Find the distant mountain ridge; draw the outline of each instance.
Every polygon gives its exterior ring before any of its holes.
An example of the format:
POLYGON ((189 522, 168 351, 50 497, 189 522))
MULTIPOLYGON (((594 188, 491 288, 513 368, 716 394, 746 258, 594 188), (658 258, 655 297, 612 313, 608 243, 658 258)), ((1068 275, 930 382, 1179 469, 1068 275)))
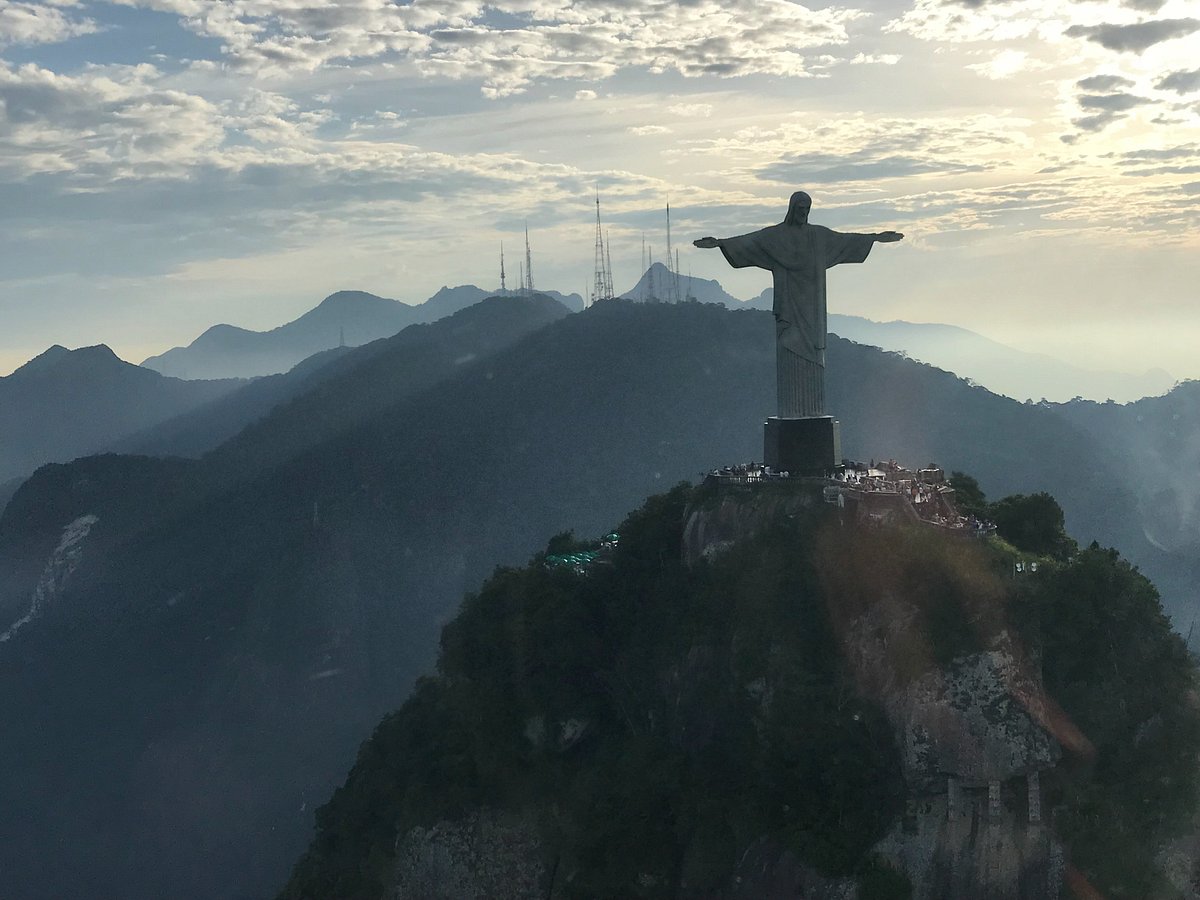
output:
MULTIPOLYGON (((906 355, 956 374, 1000 394, 1020 400, 1063 402, 1080 397, 1124 403, 1168 392, 1176 382, 1170 374, 1155 368, 1140 375, 1079 367, 1050 356, 1016 349, 959 326, 934 323, 916 323, 898 320, 884 322, 832 312, 828 318, 830 331, 851 341, 906 355)), ((717 281, 673 273, 663 263, 654 263, 622 298, 643 302, 687 301, 720 303, 732 309, 773 309, 773 289, 769 287, 745 302, 729 294, 717 281)))
POLYGON ((0 483, 26 475, 47 462, 63 462, 101 450, 118 439, 228 394, 244 382, 234 380, 183 381, 122 361, 105 344, 70 350, 56 344, 6 377, 0 377, 0 483))
MULTIPOLYGON (((213 325, 186 347, 176 347, 143 361, 142 366, 179 378, 256 377, 283 373, 311 355, 343 345, 353 347, 395 334, 409 325, 434 321, 498 293, 469 285, 442 288, 423 303, 412 305, 362 291, 346 290, 329 295, 316 307, 292 321, 262 333, 225 324, 213 325)), ((584 301, 576 294, 563 295, 554 291, 542 292, 573 310, 581 309, 584 301)))
MULTIPOLYGON (((345 345, 355 347, 396 333, 408 325, 433 321, 495 294, 472 285, 442 288, 422 304, 411 305, 361 291, 337 291, 301 317, 269 331, 257 332, 225 324, 212 326, 186 347, 177 347, 143 361, 142 366, 183 379, 263 376, 284 373, 309 356, 345 345)), ((1079 367, 1047 355, 1021 351, 958 326, 897 320, 886 322, 835 313, 829 314, 830 331, 848 339, 906 355, 952 372, 999 393, 1020 400, 1063 402, 1076 397, 1124 402, 1166 393, 1176 382, 1170 374, 1157 368, 1140 375, 1079 367)), ((718 281, 673 272, 661 262, 654 262, 621 298, 637 301, 718 303, 732 309, 771 309, 773 292, 770 287, 744 302, 727 292, 718 281)), ((584 308, 581 295, 544 291, 574 312, 584 308)))
POLYGON ((1140 375, 1082 368, 1047 355, 1021 351, 958 326, 928 323, 913 323, 901 320, 878 322, 865 318, 834 313, 829 315, 829 327, 832 332, 855 342, 906 353, 911 357, 950 371, 999 393, 1020 400, 1065 401, 1082 396, 1124 403, 1165 393, 1175 384, 1175 379, 1162 369, 1154 369, 1140 375))

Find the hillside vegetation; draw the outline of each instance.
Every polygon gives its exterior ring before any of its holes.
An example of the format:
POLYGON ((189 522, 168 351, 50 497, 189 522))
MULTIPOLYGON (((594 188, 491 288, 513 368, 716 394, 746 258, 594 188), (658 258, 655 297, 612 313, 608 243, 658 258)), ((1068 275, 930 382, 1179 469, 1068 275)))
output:
POLYGON ((871 595, 871 580, 844 588, 853 573, 830 565, 875 551, 891 576, 886 587, 915 604, 932 653, 910 652, 896 662, 898 679, 910 679, 972 651, 980 617, 1002 617, 1044 661, 1046 688, 1085 739, 1053 773, 1046 799, 1073 863, 1093 885, 1111 896, 1172 896, 1151 861, 1161 840, 1187 827, 1197 799, 1196 754, 1200 747, 1200 716, 1192 699, 1193 669, 1179 638, 1170 631, 1152 586, 1114 552, 1093 547, 1056 562, 1044 557, 1038 575, 1008 585, 982 609, 978 586, 1010 568, 1007 544, 985 547, 926 531, 862 531, 821 508, 777 520, 768 530, 710 561, 686 567, 680 554, 683 511, 703 490, 682 487, 651 499, 620 526, 620 543, 612 557, 581 572, 546 560, 582 546, 564 534, 522 568, 499 568, 443 632, 437 675, 424 679, 401 709, 386 717, 363 747, 346 783, 317 814, 317 833, 281 898, 387 898, 395 888, 398 837, 490 807, 524 812, 538 823, 544 888, 561 897, 726 897, 746 850, 766 840, 820 873, 853 877, 867 897, 908 897, 905 876, 880 863, 871 848, 904 813, 906 790, 895 741, 876 697, 865 695, 846 660, 847 620, 871 595))

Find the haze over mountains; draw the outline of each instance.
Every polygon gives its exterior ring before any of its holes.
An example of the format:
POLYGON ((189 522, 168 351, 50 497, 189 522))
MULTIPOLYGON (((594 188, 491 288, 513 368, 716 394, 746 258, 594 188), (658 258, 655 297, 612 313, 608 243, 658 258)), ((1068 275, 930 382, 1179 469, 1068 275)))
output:
MULTIPOLYGON (((916 323, 900 320, 881 322, 862 317, 829 312, 829 331, 854 342, 896 351, 959 375, 1000 394, 1020 400, 1063 402, 1079 397, 1124 403, 1165 393, 1177 382, 1170 374, 1158 368, 1139 374, 1082 368, 1047 355, 1022 351, 958 326, 933 323, 916 323)), ((773 289, 767 288, 759 295, 746 302, 746 307, 772 309, 773 289)))
MULTIPOLYGON (((390 336, 413 322, 429 322, 483 299, 487 292, 470 285, 443 289, 418 307, 360 292, 341 290, 301 317, 269 332, 253 332, 224 325, 213 326, 192 344, 149 359, 142 369, 118 361, 106 347, 67 351, 57 346, 0 382, 0 422, 9 423, 0 440, 0 505, 15 486, 12 482, 42 464, 102 450, 197 455, 212 448, 301 389, 312 373, 344 351, 342 337, 349 348, 390 336), (215 380, 206 387, 143 375, 145 367, 190 380, 202 376, 215 380), (240 391, 231 378, 279 374, 240 391), (226 392, 230 394, 221 405, 206 405, 226 392)), ((874 321, 835 313, 830 316, 831 331, 853 341, 900 352, 955 373, 1015 399, 1063 401, 1079 396, 1125 402, 1163 393, 1173 384, 1168 373, 1157 371, 1140 376, 1080 369, 1046 356, 1021 352, 955 326, 874 321)), ((717 302, 732 308, 770 308, 770 289, 744 304, 727 293, 717 281, 674 276, 660 263, 655 263, 625 296, 646 301, 677 291, 701 302, 717 302)), ((574 310, 583 306, 580 296, 548 293, 574 310)))
MULTIPOLYGON (((409 325, 434 321, 495 294, 471 285, 444 287, 423 303, 411 305, 360 291, 339 291, 327 297, 316 307, 295 320, 263 333, 223 324, 212 326, 186 347, 177 347, 143 361, 142 366, 180 378, 251 377, 282 373, 316 353, 343 345, 356 346, 394 334, 409 325)), ((582 309, 583 299, 577 294, 564 295, 551 291, 545 293, 572 309, 582 309)))
POLYGON ((71 351, 56 345, 6 377, 0 377, 0 483, 29 474, 47 461, 65 461, 103 449, 112 441, 226 395, 245 383, 235 379, 196 381, 176 379, 121 361, 107 346, 99 345, 71 351))
MULTIPOLYGON (((829 313, 829 331, 852 341, 895 351, 965 377, 997 393, 1021 400, 1063 402, 1079 397, 1124 403, 1165 393, 1176 383, 1174 377, 1159 368, 1140 374, 1081 368, 1047 355, 1024 352, 955 325, 898 321, 878 322, 870 319, 833 312, 829 313)), ((719 303, 731 308, 772 309, 773 295, 772 287, 745 301, 731 296, 717 281, 673 273, 662 263, 653 263, 633 287, 619 296, 645 302, 693 299, 703 303, 719 303)))
MULTIPOLYGON (((359 742, 431 664, 439 627, 496 564, 522 561, 557 531, 601 535, 647 495, 716 465, 761 457, 761 419, 773 402, 773 325, 769 312, 695 304, 602 303, 576 316, 548 298, 495 298, 301 371, 270 414, 201 460, 103 456, 43 468, 20 489, 0 518, 0 632, 39 605, 31 621, 0 646, 0 717, 10 725, 0 751, 0 867, 15 897, 71 896, 85 883, 96 898, 263 896, 278 887, 309 836, 312 811, 342 779, 359 742), (85 536, 68 546, 80 523, 95 516, 85 536)), ((1137 488, 1125 475, 1137 463, 1103 437, 1113 427, 1101 411, 1086 429, 1054 407, 1017 403, 900 356, 831 338, 830 403, 842 419, 846 454, 968 469, 992 496, 1049 489, 1061 500, 1073 536, 1118 546, 1155 578, 1182 557, 1147 540, 1137 488)), ((1185 579, 1168 580, 1170 608, 1185 627, 1195 601, 1185 579)), ((1180 406, 1164 422, 1193 415, 1180 406)))
MULTIPOLYGON (((145 360, 141 365, 178 378, 250 377, 284 373, 312 355, 344 344, 351 347, 394 334, 409 324, 434 321, 491 295, 473 284, 452 288, 446 287, 420 305, 409 305, 361 291, 339 291, 294 321, 262 333, 222 324, 211 328, 186 347, 177 347, 145 360)), ((881 322, 834 312, 829 315, 830 331, 850 340, 902 353, 968 378, 995 392, 1021 400, 1064 402, 1076 397, 1124 402, 1165 393, 1176 382, 1170 374, 1158 369, 1139 374, 1081 368, 1046 355, 1022 351, 953 325, 899 321, 881 322)), ((771 288, 744 302, 728 293, 718 281, 672 273, 662 262, 655 262, 621 298, 648 302, 692 299, 704 303, 719 303, 733 309, 771 309, 771 288)), ((584 306, 581 296, 550 291, 545 293, 576 311, 584 306)))
POLYGON ((1127 403, 1148 396, 1163 394, 1175 384, 1175 379, 1161 368, 1138 374, 1081 368, 1049 356, 1021 351, 957 326, 899 321, 877 322, 861 317, 829 314, 829 326, 831 331, 852 341, 904 353, 913 358, 958 374, 995 392, 1020 400, 1063 402, 1078 397, 1127 403))

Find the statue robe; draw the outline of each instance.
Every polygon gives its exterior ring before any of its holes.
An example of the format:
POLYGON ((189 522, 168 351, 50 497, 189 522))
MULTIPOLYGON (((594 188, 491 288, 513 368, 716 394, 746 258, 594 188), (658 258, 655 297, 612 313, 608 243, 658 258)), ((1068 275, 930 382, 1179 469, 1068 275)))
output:
POLYGON ((874 235, 836 232, 823 226, 806 223, 801 225, 780 224, 737 237, 721 239, 718 244, 730 265, 736 268, 753 266, 770 270, 773 275, 773 310, 777 327, 777 381, 780 417, 824 415, 824 372, 827 329, 826 268, 843 263, 860 263, 866 260, 874 242, 874 235))

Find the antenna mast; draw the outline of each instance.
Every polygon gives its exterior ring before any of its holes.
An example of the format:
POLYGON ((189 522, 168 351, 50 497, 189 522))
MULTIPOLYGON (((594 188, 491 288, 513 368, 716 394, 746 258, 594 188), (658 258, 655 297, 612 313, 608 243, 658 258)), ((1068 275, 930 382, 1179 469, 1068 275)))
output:
POLYGON ((680 287, 681 283, 680 274, 679 249, 675 248, 675 259, 674 274, 673 278, 674 284, 675 302, 679 302, 683 299, 686 299, 686 295, 681 295, 680 287))
POLYGON ((677 250, 672 250, 670 207, 668 199, 666 206, 666 236, 667 240, 666 261, 666 267, 668 271, 668 284, 665 292, 667 296, 663 298, 666 302, 679 303, 678 258, 677 250))
POLYGON ((504 256, 504 252, 503 241, 501 241, 500 256, 500 270, 501 292, 501 296, 507 296, 506 278, 504 256))
POLYGON ((647 266, 646 251, 645 234, 643 230, 641 238, 641 265, 642 279, 641 284, 640 299, 644 301, 646 298, 647 287, 646 278, 647 266))
POLYGON ((594 254, 594 275, 591 296, 591 303, 605 299, 611 299, 613 295, 611 271, 611 266, 606 248, 605 237, 601 222, 599 197, 597 188, 595 201, 596 205, 596 232, 594 254))
POLYGON ((608 232, 606 229, 605 254, 605 288, 607 297, 612 298, 615 294, 613 284, 613 278, 610 252, 611 250, 611 240, 608 232))
POLYGON ((532 275, 531 253, 530 248, 527 221, 525 227, 526 260, 525 258, 524 276, 525 282, 523 286, 530 295, 534 292, 534 287, 532 275))

